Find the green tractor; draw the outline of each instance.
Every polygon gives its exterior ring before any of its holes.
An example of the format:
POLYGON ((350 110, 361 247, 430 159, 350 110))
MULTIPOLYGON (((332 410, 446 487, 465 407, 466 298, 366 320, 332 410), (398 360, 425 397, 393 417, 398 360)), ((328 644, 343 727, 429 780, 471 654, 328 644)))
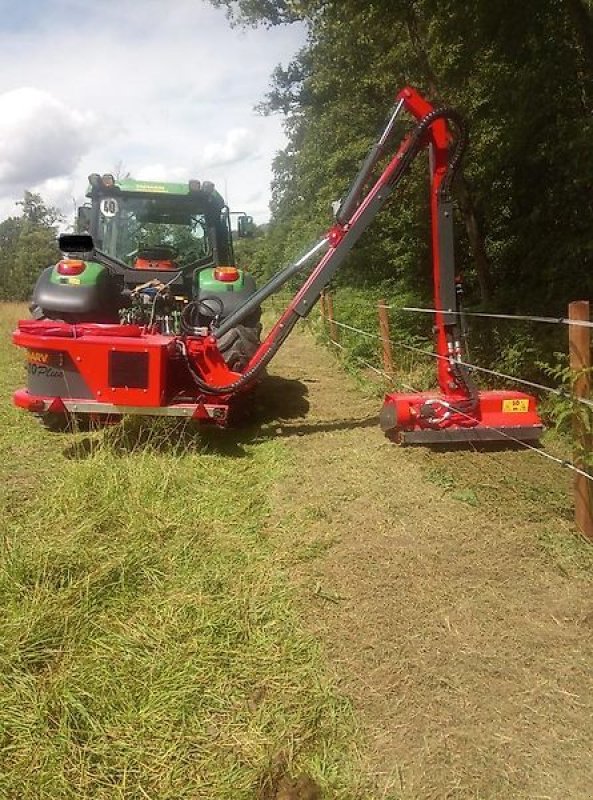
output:
MULTIPOLYGON (((183 328, 202 329, 221 322, 243 304, 257 290, 254 278, 236 265, 231 224, 231 213, 212 182, 191 180, 187 183, 158 182, 116 178, 110 174, 91 174, 86 196, 90 201, 78 209, 78 234, 59 237, 64 259, 41 273, 33 293, 31 308, 34 319, 58 320, 69 323, 114 323, 148 325, 166 335, 180 334, 183 328)), ((244 368, 260 344, 260 311, 258 307, 253 314, 225 334, 218 343, 219 349, 230 369, 238 371, 244 368)), ((236 236, 253 236, 253 219, 242 212, 238 217, 236 236)))

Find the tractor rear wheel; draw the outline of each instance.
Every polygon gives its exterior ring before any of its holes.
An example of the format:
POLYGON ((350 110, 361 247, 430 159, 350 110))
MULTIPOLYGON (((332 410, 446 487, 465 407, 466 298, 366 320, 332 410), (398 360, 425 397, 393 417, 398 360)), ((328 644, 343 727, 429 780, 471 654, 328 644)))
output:
POLYGON ((259 322, 252 326, 239 325, 233 328, 223 335, 218 341, 218 347, 225 360, 229 368, 234 371, 239 372, 243 371, 259 347, 262 327, 259 322))

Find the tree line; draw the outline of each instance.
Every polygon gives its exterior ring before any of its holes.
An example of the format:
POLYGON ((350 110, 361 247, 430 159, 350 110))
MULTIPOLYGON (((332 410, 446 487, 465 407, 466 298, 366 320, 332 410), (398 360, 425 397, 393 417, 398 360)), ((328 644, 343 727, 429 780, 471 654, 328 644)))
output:
MULTIPOLYGON (((210 0, 216 6, 225 6, 234 24, 271 26, 303 21, 308 31, 306 44, 290 64, 277 67, 261 112, 283 114, 289 145, 275 158, 271 225, 268 235, 260 240, 258 262, 266 273, 292 258, 331 223, 330 203, 343 195, 380 128, 398 90, 407 83, 416 87, 436 105, 445 104, 459 109, 469 124, 470 142, 462 173, 454 188, 457 211, 457 261, 464 278, 466 301, 475 308, 562 315, 569 300, 591 296, 593 283, 593 7, 591 0, 400 0, 282 0, 210 0)), ((367 232, 336 281, 354 291, 376 290, 403 304, 432 303, 426 160, 421 157, 397 194, 367 232)), ((537 350, 542 339, 523 333, 537 350)))
MULTIPOLYGON (((397 91, 407 83, 415 86, 436 104, 455 106, 466 118, 471 133, 462 175, 455 184, 457 257, 469 306, 512 313, 565 314, 567 301, 592 295, 593 280, 593 1, 587 0, 379 0, 209 0, 213 5, 226 8, 234 24, 271 26, 301 22, 307 27, 307 42, 291 63, 274 69, 270 91, 259 106, 262 113, 283 115, 289 143, 274 159, 270 229, 250 245, 250 263, 265 276, 291 260, 331 224, 331 202, 343 195, 382 125, 397 91)), ((420 157, 400 189, 357 246, 336 281, 359 298, 380 293, 397 304, 431 304, 432 294, 426 160, 420 157)), ((39 270, 57 257, 54 241, 55 210, 45 208, 40 198, 27 192, 21 214, 0 223, 0 294, 5 300, 26 298, 39 270)), ((508 351, 503 334, 495 327, 477 343, 485 358, 493 359, 504 348, 515 357, 529 352, 531 361, 557 343, 524 330, 508 351)), ((404 320, 401 325, 415 332, 418 322, 404 320)))

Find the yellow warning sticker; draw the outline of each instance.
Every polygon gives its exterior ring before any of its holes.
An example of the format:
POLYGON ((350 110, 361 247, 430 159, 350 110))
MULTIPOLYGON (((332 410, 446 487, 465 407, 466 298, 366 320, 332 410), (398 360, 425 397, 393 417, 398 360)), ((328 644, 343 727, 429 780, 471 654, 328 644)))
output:
POLYGON ((513 399, 503 400, 502 405, 502 411, 505 413, 524 413, 528 412, 529 408, 529 400, 526 398, 519 398, 513 399))
POLYGON ((73 285, 79 285, 82 283, 81 282, 80 278, 76 277, 69 277, 68 280, 68 284, 73 285))

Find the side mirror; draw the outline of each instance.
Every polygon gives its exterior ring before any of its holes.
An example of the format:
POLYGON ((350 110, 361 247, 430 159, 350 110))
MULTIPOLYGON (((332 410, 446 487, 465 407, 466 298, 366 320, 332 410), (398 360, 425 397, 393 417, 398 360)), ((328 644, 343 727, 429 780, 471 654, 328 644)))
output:
POLYGON ((241 238, 252 237, 255 232, 255 224, 252 217, 247 215, 240 215, 237 220, 237 227, 238 237, 241 238))
POLYGON ((91 229, 92 208, 88 206, 82 206, 78 208, 77 215, 77 224, 76 226, 78 234, 82 234, 89 233, 91 229))
POLYGON ((61 252, 67 254, 82 254, 91 253, 94 249, 94 244, 92 236, 85 234, 61 234, 58 239, 58 246, 61 252))

